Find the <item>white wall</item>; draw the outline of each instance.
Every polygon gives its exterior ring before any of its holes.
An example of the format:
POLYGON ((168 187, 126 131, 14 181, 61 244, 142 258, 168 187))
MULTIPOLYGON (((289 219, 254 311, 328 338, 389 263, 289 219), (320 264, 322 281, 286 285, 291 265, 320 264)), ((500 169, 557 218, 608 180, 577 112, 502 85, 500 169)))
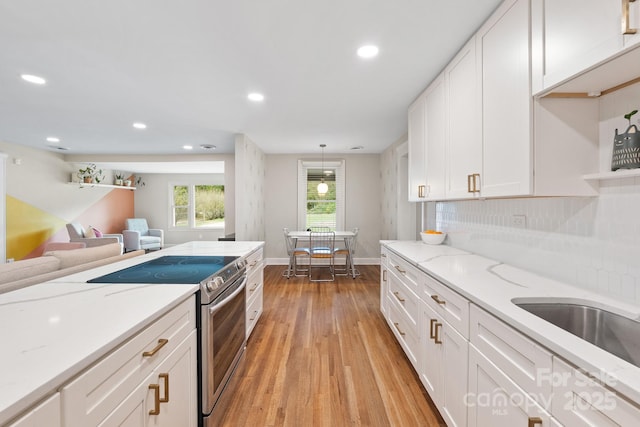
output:
POLYGON ((6 162, 7 154, 0 152, 0 263, 4 263, 6 260, 6 162))
POLYGON ((236 226, 235 230, 236 240, 251 241, 265 241, 265 154, 245 135, 237 135, 235 142, 235 172, 236 190, 235 194, 236 206, 236 226))
MULTIPOLYGON (((325 161, 344 159, 346 176, 346 208, 345 229, 360 228, 355 258, 357 263, 379 263, 379 241, 381 237, 381 201, 380 154, 337 154, 325 153, 325 161)), ((320 160, 320 155, 284 154, 266 154, 265 191, 267 195, 265 199, 266 239, 265 257, 272 263, 286 261, 286 251, 282 229, 286 227, 292 229, 297 229, 297 168, 299 159, 320 160)))

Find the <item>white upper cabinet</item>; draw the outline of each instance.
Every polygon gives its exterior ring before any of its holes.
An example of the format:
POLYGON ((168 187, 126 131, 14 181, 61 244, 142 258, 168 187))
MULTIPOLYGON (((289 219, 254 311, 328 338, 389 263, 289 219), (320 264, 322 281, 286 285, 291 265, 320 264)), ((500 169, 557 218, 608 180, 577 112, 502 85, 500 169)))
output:
POLYGON ((505 2, 477 33, 477 52, 481 58, 482 120, 482 155, 483 163, 481 179, 481 196, 486 197, 528 195, 533 192, 532 183, 532 101, 529 81, 530 75, 529 34, 529 3, 525 0, 505 2))
POLYGON ((631 0, 602 0, 596 1, 570 0, 532 0, 532 22, 534 57, 533 94, 540 94, 556 88, 561 92, 582 93, 598 93, 638 77, 637 62, 640 57, 640 49, 634 49, 640 41, 640 2, 631 0), (628 58, 621 57, 616 59, 620 66, 610 67, 606 62, 622 53, 634 50, 628 58), (590 75, 591 71, 602 65, 606 68, 590 75), (630 70, 625 64, 630 65, 636 64, 635 70, 630 70), (575 77, 584 75, 576 81, 572 81, 575 77))
POLYGON ((408 160, 409 164, 408 183, 408 200, 411 202, 425 201, 426 193, 426 155, 425 132, 425 95, 421 94, 408 109, 408 160))
POLYGON ((473 198, 480 196, 480 177, 482 165, 482 152, 480 120, 481 114, 480 94, 478 80, 478 58, 476 52, 476 41, 473 37, 458 53, 445 69, 447 128, 448 135, 447 154, 447 179, 446 198, 473 198))

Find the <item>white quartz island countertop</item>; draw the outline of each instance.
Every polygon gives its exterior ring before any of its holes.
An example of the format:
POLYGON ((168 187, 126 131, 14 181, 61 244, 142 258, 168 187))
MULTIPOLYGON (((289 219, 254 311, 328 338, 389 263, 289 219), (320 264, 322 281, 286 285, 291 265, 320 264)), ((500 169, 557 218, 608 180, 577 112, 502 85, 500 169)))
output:
POLYGON ((210 255, 245 256, 262 246, 265 242, 189 242, 137 257, 0 295, 0 417, 1 426, 52 393, 70 379, 100 359, 106 354, 196 292, 199 285, 107 284, 87 284, 86 280, 106 274, 165 255, 210 255))
POLYGON ((640 319, 640 307, 623 303, 578 287, 572 286, 490 259, 445 245, 428 245, 418 241, 381 241, 384 246, 414 263, 418 268, 444 283, 466 298, 573 364, 609 385, 635 402, 640 404, 640 368, 635 366, 520 308, 513 303, 526 299, 530 302, 560 301, 568 303, 586 303, 592 306, 599 307, 636 320, 640 319))

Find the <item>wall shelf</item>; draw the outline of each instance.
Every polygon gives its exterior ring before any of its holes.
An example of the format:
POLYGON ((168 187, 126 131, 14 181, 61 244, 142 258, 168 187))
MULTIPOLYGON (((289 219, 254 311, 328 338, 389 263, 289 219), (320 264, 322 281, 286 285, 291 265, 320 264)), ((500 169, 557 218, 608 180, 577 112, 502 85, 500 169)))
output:
POLYGON ((633 177, 640 177, 640 169, 621 169, 614 171, 598 173, 583 175, 583 179, 588 180, 606 180, 626 178, 633 177))
POLYGON ((69 184, 77 185, 81 188, 90 188, 94 187, 109 188, 115 189, 132 190, 136 190, 136 187, 130 186, 111 185, 107 184, 88 183, 78 182, 69 182, 69 184))

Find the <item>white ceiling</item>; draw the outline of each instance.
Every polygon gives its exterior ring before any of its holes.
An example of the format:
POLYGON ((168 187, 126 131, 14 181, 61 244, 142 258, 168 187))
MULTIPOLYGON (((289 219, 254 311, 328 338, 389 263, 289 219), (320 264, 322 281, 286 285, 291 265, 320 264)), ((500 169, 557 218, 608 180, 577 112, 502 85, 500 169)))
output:
POLYGON ((215 153, 233 153, 234 133, 244 133, 267 153, 318 153, 321 142, 327 144, 327 153, 348 152, 351 147, 364 146, 359 152, 379 153, 406 132, 406 108, 488 16, 501 0, 261 0, 187 0, 175 1, 141 0, 18 0, 0 0, 0 141, 47 149, 46 136, 58 136, 71 154, 184 154, 183 144, 194 145, 193 153, 213 153, 198 148, 202 144, 216 144, 215 153), (378 44, 380 56, 366 61, 356 57, 355 50, 363 44, 378 44), (24 73, 39 75, 47 79, 45 86, 32 85, 18 78, 24 73), (252 90, 264 93, 265 101, 257 105, 246 99, 252 90), (136 120, 148 124, 147 130, 135 130, 131 126, 136 120))

